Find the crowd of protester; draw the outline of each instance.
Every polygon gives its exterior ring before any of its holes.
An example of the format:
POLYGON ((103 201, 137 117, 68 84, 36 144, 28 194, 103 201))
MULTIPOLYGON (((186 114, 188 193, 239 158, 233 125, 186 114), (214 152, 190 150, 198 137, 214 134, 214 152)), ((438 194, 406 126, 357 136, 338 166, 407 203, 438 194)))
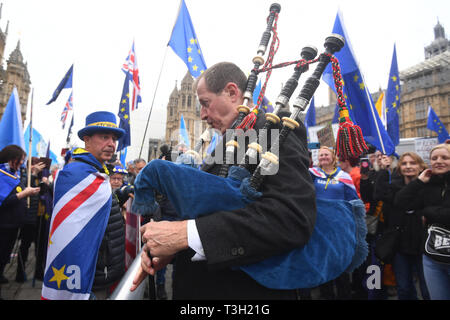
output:
MULTIPOLYGON (((317 196, 334 199, 362 199, 366 206, 366 217, 372 217, 366 239, 369 246, 369 253, 365 262, 351 274, 345 273, 334 280, 318 287, 319 299, 386 299, 390 296, 397 296, 399 300, 432 299, 450 299, 450 257, 438 259, 425 250, 430 225, 450 230, 450 143, 435 146, 430 153, 430 163, 426 164, 415 152, 405 152, 398 157, 385 155, 378 151, 360 159, 338 160, 331 148, 323 147, 319 150, 317 168, 311 163, 311 175, 315 183, 317 196), (382 277, 380 286, 368 288, 368 266, 378 266, 382 277), (380 252, 386 245, 383 241, 390 233, 396 233, 395 245, 388 248, 391 255, 382 257, 380 252), (352 180, 353 184, 338 183, 337 175, 352 180)), ((52 209, 53 182, 57 176, 58 166, 47 168, 43 162, 33 163, 28 182, 26 154, 19 146, 9 146, 0 151, 0 176, 7 175, 18 181, 11 187, 5 179, 0 179, 0 263, 0 285, 13 280, 4 278, 4 269, 10 262, 13 251, 18 250, 16 281, 21 283, 28 280, 25 271, 29 249, 34 241, 35 268, 34 278, 42 281, 45 265, 46 250, 52 209)), ((98 256, 93 287, 93 292, 97 299, 106 299, 125 273, 125 203, 133 194, 133 183, 138 173, 147 164, 143 158, 126 163, 126 169, 118 160, 109 161, 110 181, 113 194, 112 206, 108 223, 98 256)), ((176 220, 176 214, 168 199, 159 196, 160 209, 156 215, 158 220, 176 220)), ((156 274, 157 299, 166 299, 165 268, 156 274)), ((298 290, 302 299, 311 299, 311 290, 298 290)), ((160 159, 171 161, 170 153, 161 154, 160 159)))

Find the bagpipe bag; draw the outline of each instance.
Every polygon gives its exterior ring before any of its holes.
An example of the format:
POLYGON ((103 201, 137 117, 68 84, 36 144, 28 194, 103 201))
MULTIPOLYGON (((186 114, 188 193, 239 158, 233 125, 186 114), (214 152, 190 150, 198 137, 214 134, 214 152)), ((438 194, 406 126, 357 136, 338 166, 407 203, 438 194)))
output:
MULTIPOLYGON (((361 200, 352 201, 316 199, 317 211, 316 223, 311 237, 307 244, 284 254, 278 255, 253 264, 238 267, 262 285, 269 288, 279 289, 312 288, 336 278, 344 272, 350 272, 361 264, 367 255, 367 244, 365 240, 365 209, 361 200)), ((135 197, 132 207, 132 212, 143 215, 152 215, 158 206, 155 200, 155 191, 166 196, 173 204, 181 219, 192 219, 221 210, 231 211, 245 206, 263 195, 250 187, 249 182, 250 173, 246 170, 235 166, 231 167, 227 178, 219 177, 192 167, 188 165, 178 164, 162 160, 152 160, 138 175, 135 182, 135 197)))

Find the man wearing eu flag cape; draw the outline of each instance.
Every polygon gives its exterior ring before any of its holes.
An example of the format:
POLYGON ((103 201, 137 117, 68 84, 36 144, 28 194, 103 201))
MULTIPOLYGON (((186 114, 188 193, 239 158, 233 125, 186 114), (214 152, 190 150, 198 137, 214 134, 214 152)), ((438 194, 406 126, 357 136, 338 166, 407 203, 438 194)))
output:
POLYGON ((126 132, 117 126, 115 115, 109 112, 100 111, 92 113, 86 117, 86 126, 78 132, 79 138, 85 142, 85 149, 79 148, 72 151, 71 159, 57 175, 54 190, 54 207, 50 226, 47 257, 42 292, 42 299, 59 300, 85 300, 90 298, 98 252, 108 220, 111 207, 111 189, 107 169, 104 162, 112 158, 115 151, 117 139, 126 132))

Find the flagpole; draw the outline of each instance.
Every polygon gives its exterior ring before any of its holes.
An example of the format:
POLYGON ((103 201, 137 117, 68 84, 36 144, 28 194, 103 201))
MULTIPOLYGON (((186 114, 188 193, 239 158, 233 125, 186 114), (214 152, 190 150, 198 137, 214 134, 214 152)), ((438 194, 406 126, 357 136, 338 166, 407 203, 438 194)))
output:
MULTIPOLYGON (((29 137, 29 146, 28 151, 29 149, 28 160, 27 181, 27 187, 31 187, 31 176, 32 156, 32 145, 33 127, 32 122, 33 108, 34 88, 32 88, 31 96, 30 113, 30 122, 29 126, 30 130, 29 137)), ((27 197, 27 207, 30 208, 30 197, 27 197)))
POLYGON ((166 49, 164 55, 163 60, 159 74, 156 86, 153 97, 150 110, 149 113, 145 130, 141 146, 139 154, 139 158, 141 158, 143 147, 145 140, 148 127, 154 104, 155 99, 159 84, 166 57, 168 48, 168 46, 166 46, 166 49))

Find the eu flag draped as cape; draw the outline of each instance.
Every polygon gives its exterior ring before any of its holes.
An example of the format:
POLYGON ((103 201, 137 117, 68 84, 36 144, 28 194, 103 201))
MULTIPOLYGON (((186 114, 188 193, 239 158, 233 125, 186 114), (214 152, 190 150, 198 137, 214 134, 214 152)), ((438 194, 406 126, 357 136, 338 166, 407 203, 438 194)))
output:
POLYGON ((85 300, 89 298, 94 278, 98 252, 109 217, 111 206, 111 189, 109 179, 105 173, 101 173, 102 165, 89 153, 83 149, 76 149, 73 153, 74 162, 69 163, 57 175, 54 190, 54 207, 50 227, 47 256, 42 293, 42 299, 59 300, 85 300))

